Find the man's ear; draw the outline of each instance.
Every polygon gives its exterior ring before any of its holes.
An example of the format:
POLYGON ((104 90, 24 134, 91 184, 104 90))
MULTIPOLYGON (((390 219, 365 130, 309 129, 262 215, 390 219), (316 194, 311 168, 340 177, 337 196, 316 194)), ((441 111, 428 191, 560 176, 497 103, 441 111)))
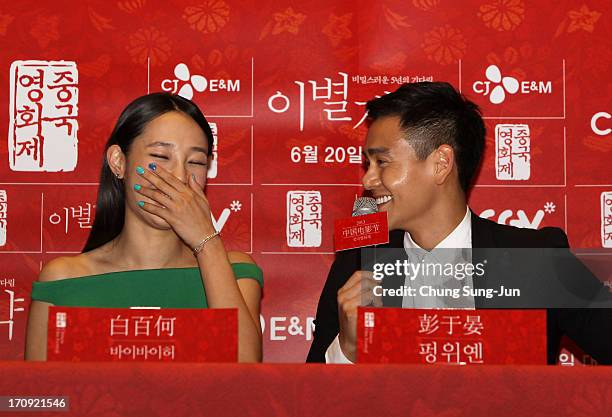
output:
POLYGON ((121 149, 118 145, 113 145, 108 148, 106 154, 106 158, 108 162, 110 168, 116 178, 120 179, 124 178, 125 174, 126 164, 126 160, 125 155, 121 149))
POLYGON ((433 155, 435 167, 435 178, 436 184, 440 185, 444 183, 452 172, 455 165, 454 151, 452 147, 446 144, 443 144, 434 151, 433 155))

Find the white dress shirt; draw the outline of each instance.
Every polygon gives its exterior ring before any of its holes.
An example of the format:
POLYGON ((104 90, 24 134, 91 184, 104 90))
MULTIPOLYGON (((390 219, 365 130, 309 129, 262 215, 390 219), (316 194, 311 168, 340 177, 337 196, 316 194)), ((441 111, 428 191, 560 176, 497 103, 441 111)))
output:
MULTIPOLYGON (((420 262, 422 258, 427 262, 443 263, 471 262, 471 255, 469 251, 452 251, 447 249, 471 248, 472 242, 471 214, 468 206, 463 219, 450 234, 441 241, 435 248, 428 252, 420 247, 412 238, 407 231, 404 236, 404 246, 410 262, 420 262)), ((419 296, 411 297, 406 296, 402 300, 402 307, 407 308, 474 308, 474 297, 462 297, 456 299, 441 297, 423 297, 419 296)), ((426 278, 428 286, 452 288, 450 287, 468 285, 473 287, 472 276, 467 276, 463 281, 459 281, 454 278, 432 277, 425 277, 421 275, 411 281, 407 276, 405 284, 414 287, 418 287, 424 284, 426 278)), ((353 364, 343 353, 339 341, 339 337, 337 336, 328 348, 325 354, 326 363, 343 364, 353 364)))

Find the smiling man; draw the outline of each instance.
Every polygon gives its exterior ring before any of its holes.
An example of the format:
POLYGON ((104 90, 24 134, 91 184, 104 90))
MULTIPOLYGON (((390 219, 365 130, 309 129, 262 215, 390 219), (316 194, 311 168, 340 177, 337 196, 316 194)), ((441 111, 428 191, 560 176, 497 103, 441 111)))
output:
MULTIPOLYGON (((485 126, 478 107, 455 90, 450 84, 441 82, 404 84, 394 92, 368 102, 367 108, 370 125, 366 140, 365 153, 367 170, 362 180, 364 187, 376 200, 379 210, 387 212, 390 234, 388 248, 404 248, 409 257, 412 250, 430 254, 439 249, 458 248, 568 248, 567 237, 561 229, 548 227, 540 230, 522 229, 498 224, 475 215, 466 204, 471 184, 481 160, 485 144, 485 126)), ((356 249, 339 253, 330 271, 318 304, 313 341, 307 362, 352 363, 356 358, 356 327, 358 306, 379 303, 372 291, 378 283, 369 272, 361 271, 360 251, 356 249)), ((603 335, 612 331, 612 321, 609 310, 550 309, 547 320, 547 350, 549 363, 555 363, 561 338, 565 333, 601 362, 612 363, 612 338, 603 335)), ((456 307, 441 300, 424 300, 416 296, 411 298, 404 297, 396 306, 437 308, 456 307)), ((586 284, 590 293, 598 293, 603 286, 597 280, 586 284)), ((482 308, 472 297, 459 307, 482 308)), ((444 282, 434 282, 438 286, 446 286, 444 282)))

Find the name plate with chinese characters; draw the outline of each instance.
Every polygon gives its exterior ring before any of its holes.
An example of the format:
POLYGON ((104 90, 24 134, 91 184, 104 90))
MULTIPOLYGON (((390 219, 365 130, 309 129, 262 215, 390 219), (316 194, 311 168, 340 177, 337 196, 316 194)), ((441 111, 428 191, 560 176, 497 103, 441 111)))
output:
POLYGON ((49 308, 47 359, 51 361, 144 361, 156 362, 163 361, 188 362, 236 362, 238 350, 237 330, 238 318, 236 309, 206 309, 94 308, 53 306, 49 308))
POLYGON ((359 363, 392 363, 464 365, 485 364, 541 365, 546 363, 546 310, 505 310, 417 309, 358 307, 358 334, 357 359, 359 363))
POLYGON ((336 219, 334 223, 334 247, 335 251, 339 251, 375 245, 385 244, 389 242, 387 216, 387 212, 378 212, 376 213, 352 217, 348 218, 336 219))

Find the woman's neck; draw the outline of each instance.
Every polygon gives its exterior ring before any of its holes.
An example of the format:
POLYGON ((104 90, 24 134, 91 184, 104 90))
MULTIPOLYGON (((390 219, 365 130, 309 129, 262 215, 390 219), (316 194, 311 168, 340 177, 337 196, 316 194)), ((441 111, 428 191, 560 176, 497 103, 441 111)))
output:
POLYGON ((122 268, 129 269, 151 269, 190 266, 196 262, 194 257, 193 261, 189 250, 172 229, 162 230, 154 228, 132 215, 126 209, 126 217, 123 229, 120 233, 112 242, 110 248, 111 262, 122 268))

